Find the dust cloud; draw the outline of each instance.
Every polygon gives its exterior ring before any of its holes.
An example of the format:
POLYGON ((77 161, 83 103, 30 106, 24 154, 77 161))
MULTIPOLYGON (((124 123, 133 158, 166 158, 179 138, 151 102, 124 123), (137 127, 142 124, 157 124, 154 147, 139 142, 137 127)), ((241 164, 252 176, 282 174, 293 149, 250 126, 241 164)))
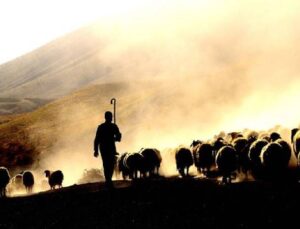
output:
MULTIPOLYGON (((101 167, 101 159, 93 158, 93 142, 97 125, 103 121, 103 115, 106 110, 113 110, 109 100, 116 96, 118 104, 117 110, 118 114, 117 122, 123 135, 123 141, 117 145, 118 153, 138 151, 141 147, 153 147, 165 152, 181 144, 189 146, 193 139, 208 140, 221 131, 242 131, 246 129, 267 131, 279 124, 281 129, 292 128, 299 125, 300 109, 296 104, 300 95, 300 80, 298 76, 300 71, 299 20, 300 2, 291 0, 285 1, 223 1, 166 1, 150 4, 126 16, 101 20, 93 26, 93 30, 109 42, 98 56, 110 70, 109 78, 98 80, 99 90, 86 89, 88 93, 77 104, 70 104, 56 113, 56 121, 59 125, 59 131, 55 133, 57 140, 47 152, 47 156, 40 162, 40 166, 49 169, 60 169, 64 171, 66 179, 64 184, 73 184, 79 179, 85 169, 101 167), (116 83, 125 84, 124 89, 115 88, 110 84, 106 94, 103 88, 106 83, 116 83)), ((169 176, 175 168, 171 158, 171 153, 163 153, 164 164, 162 171, 169 176)), ((285 139, 289 140, 288 132, 283 130, 285 139)))

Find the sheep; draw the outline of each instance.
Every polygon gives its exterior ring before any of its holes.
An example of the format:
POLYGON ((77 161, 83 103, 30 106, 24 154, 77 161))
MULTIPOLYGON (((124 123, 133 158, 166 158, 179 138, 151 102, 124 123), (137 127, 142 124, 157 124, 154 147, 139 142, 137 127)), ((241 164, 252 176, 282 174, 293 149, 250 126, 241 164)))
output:
POLYGON ((194 162, 199 172, 201 172, 205 175, 207 175, 210 171, 210 170, 214 163, 213 148, 211 144, 209 143, 201 143, 203 144, 199 144, 197 148, 193 147, 192 152, 193 152, 194 162))
POLYGON ((19 191, 23 189, 23 172, 22 172, 18 174, 17 174, 11 179, 10 184, 10 188, 13 190, 15 190, 19 191))
POLYGON ((259 133, 255 131, 250 131, 247 135, 248 143, 249 141, 250 145, 255 141, 258 139, 259 133))
POLYGON ((139 153, 141 153, 144 158, 144 174, 149 173, 149 176, 159 176, 159 170, 162 159, 161 155, 159 150, 152 148, 145 148, 147 149, 142 148, 139 153))
POLYGON ((264 166, 267 178, 277 178, 278 176, 282 176, 288 166, 287 154, 283 148, 279 143, 275 142, 272 142, 268 144, 262 149, 260 157, 263 165, 264 166))
POLYGON ((124 180, 128 177, 130 173, 129 168, 126 167, 125 162, 125 158, 129 153, 127 153, 127 152, 123 154, 118 158, 117 163, 118 172, 123 174, 122 175, 122 176, 124 180))
POLYGON ((284 159, 284 154, 282 146, 278 143, 276 142, 272 142, 263 147, 260 156, 262 164, 267 167, 272 168, 278 168, 282 166, 285 166, 286 162, 282 159, 284 159))
POLYGON ((192 164, 193 166, 193 158, 192 154, 190 150, 186 148, 180 148, 176 151, 175 156, 175 157, 177 169, 180 175, 183 177, 189 176, 189 168, 192 164))
POLYGON ((197 155, 196 155, 199 148, 203 143, 202 141, 198 140, 193 140, 193 141, 190 146, 190 147, 193 157, 195 164, 196 162, 198 159, 197 160, 197 155))
POLYGON ((55 172, 50 172, 49 170, 45 170, 44 172, 47 178, 48 178, 48 182, 50 186, 50 187, 53 191, 57 185, 60 189, 62 187, 62 183, 64 178, 63 174, 61 170, 53 171, 55 172))
POLYGON ((275 141, 275 143, 276 143, 280 144, 283 150, 284 155, 283 156, 283 163, 286 165, 288 165, 291 157, 292 152, 290 144, 284 140, 280 138, 275 141))
POLYGON ((251 171, 254 178, 257 179, 262 178, 263 173, 263 169, 260 157, 261 152, 264 147, 269 143, 267 140, 263 139, 258 139, 252 143, 249 150, 248 156, 250 161, 251 171))
POLYGON ((145 170, 144 165, 145 161, 144 160, 144 156, 140 153, 128 153, 124 158, 123 162, 124 166, 128 169, 129 177, 132 179, 137 179, 138 177, 138 172, 141 174, 145 174, 145 170))
POLYGON ((243 138, 244 137, 242 133, 238 132, 231 132, 227 134, 227 139, 229 142, 233 142, 235 139, 239 138, 243 138))
POLYGON ((211 144, 213 147, 213 154, 214 158, 216 157, 217 153, 219 150, 220 149, 224 146, 228 145, 228 143, 221 137, 218 138, 211 143, 211 144))
POLYGON ((0 167, 0 197, 6 197, 6 187, 8 184, 10 180, 10 175, 8 169, 4 167, 0 167))
POLYGON ((31 193, 33 188, 34 182, 34 177, 32 173, 33 172, 27 171, 26 170, 23 174, 22 178, 23 184, 24 185, 27 192, 27 193, 31 193))
MULTIPOLYGON (((295 157, 298 158, 298 155, 300 151, 300 129, 296 128, 295 128, 291 130, 291 142, 292 144, 295 157)), ((299 164, 299 159, 298 162, 299 164)))
POLYGON ((233 172, 237 169, 237 155, 236 151, 233 147, 228 145, 229 146, 224 146, 218 150, 216 157, 216 164, 218 169, 222 175, 222 182, 226 184, 229 183, 231 183, 231 176, 233 172))
POLYGON ((269 142, 264 139, 259 139, 255 141, 251 144, 249 151, 248 156, 251 162, 252 166, 260 166, 261 164, 260 155, 263 148, 265 146, 268 144, 268 143, 269 142))
POLYGON ((250 168, 250 160, 248 156, 249 148, 249 143, 247 139, 243 137, 238 137, 233 140, 232 144, 237 153, 238 157, 238 171, 244 173, 247 179, 248 176, 248 172, 250 168))
POLYGON ((275 142, 276 140, 281 139, 281 138, 280 134, 276 132, 272 132, 270 135, 270 138, 271 142, 275 142))

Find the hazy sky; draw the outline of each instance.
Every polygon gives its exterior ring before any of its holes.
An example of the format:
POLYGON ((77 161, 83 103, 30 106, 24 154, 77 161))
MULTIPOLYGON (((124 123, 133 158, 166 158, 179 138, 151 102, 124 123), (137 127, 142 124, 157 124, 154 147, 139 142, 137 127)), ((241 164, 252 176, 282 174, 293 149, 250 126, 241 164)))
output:
POLYGON ((71 31, 85 24, 98 18, 105 20, 115 19, 126 15, 138 10, 142 7, 146 7, 151 2, 147 0, 142 1, 138 0, 72 0, 28 0, 24 1, 20 0, 0 0, 0 26, 1 30, 0 43, 0 64, 32 50, 42 45, 63 34, 71 31))

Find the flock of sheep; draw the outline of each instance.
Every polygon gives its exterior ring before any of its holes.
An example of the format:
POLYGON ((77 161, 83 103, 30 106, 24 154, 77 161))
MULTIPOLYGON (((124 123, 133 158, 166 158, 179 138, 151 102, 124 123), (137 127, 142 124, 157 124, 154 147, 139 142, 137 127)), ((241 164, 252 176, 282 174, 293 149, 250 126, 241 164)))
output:
MULTIPOLYGON (((278 177, 287 170, 292 153, 296 156, 299 165, 300 157, 300 129, 293 129, 291 132, 291 144, 281 138, 281 137, 276 131, 262 136, 255 132, 251 132, 245 136, 238 132, 233 132, 213 139, 213 140, 204 142, 199 140, 193 141, 190 147, 180 147, 176 149, 175 156, 176 166, 179 174, 183 177, 189 176, 189 169, 193 164, 197 168, 198 172, 208 177, 215 177, 222 176, 222 183, 231 183, 232 178, 236 175, 236 171, 248 178, 249 171, 254 178, 278 177)), ((117 172, 122 174, 123 179, 135 179, 148 177, 159 176, 159 170, 162 160, 161 154, 159 150, 152 148, 146 148, 134 153, 124 153, 118 158, 116 164, 117 172)), ((11 178, 8 169, 4 167, 0 167, 0 197, 6 196, 7 185, 22 187, 26 189, 27 193, 31 193, 34 183, 34 177, 31 171, 27 171, 23 172, 11 178)), ((59 170, 52 172, 45 170, 44 173, 48 179, 48 183, 51 189, 55 189, 56 186, 61 187, 64 177, 63 173, 59 170)))
MULTIPOLYGON (((4 167, 0 167, 0 197, 4 197, 6 196, 7 186, 8 186, 15 189, 20 190, 24 187, 26 189, 27 193, 32 193, 32 190, 35 182, 33 173, 30 171, 25 171, 18 174, 11 178, 8 169, 4 167)), ((51 189, 55 189, 57 185, 60 189, 62 186, 63 179, 64 177, 62 171, 58 170, 52 172, 48 170, 43 171, 48 179, 48 183, 51 189)))
MULTIPOLYGON (((208 177, 221 176, 223 183, 230 183, 232 178, 236 176, 236 171, 247 177, 250 172, 255 179, 273 178, 277 178, 284 174, 287 170, 292 153, 296 156, 297 160, 300 161, 300 129, 293 129, 291 132, 291 145, 286 141, 281 138, 280 134, 274 132, 260 136, 257 132, 252 132, 245 136, 238 132, 233 132, 206 142, 198 141, 193 141, 190 148, 184 147, 179 147, 175 153, 176 166, 179 173, 182 177, 189 176, 189 169, 193 164, 197 168, 198 172, 208 177)), ((156 149, 143 149, 139 152, 122 154, 119 158, 117 163, 118 171, 122 174, 124 179, 134 179, 157 175, 162 159, 160 152, 156 149)))

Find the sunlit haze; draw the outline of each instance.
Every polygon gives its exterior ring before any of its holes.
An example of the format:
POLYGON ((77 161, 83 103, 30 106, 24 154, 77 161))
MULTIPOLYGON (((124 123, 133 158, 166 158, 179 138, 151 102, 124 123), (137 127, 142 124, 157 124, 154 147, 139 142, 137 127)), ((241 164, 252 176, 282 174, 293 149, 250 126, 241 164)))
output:
POLYGON ((4 0, 0 2, 0 26, 1 30, 0 43, 0 63, 2 63, 26 53, 62 35, 88 23, 96 19, 105 20, 118 19, 139 10, 152 2, 151 1, 127 0, 128 1, 116 0, 78 0, 74 1, 64 0, 28 0, 24 1, 16 0, 4 0))
MULTIPOLYGON (((221 131, 242 131, 246 128, 254 130, 268 130, 278 125, 288 128, 298 127, 300 120, 300 109, 297 105, 300 97, 300 68, 299 23, 300 1, 296 0, 194 0, 112 0, 108 1, 92 0, 69 1, 55 0, 48 1, 34 0, 21 1, 11 0, 0 2, 0 63, 4 63, 85 25, 89 25, 86 30, 79 30, 75 37, 70 36, 65 41, 63 37, 55 48, 47 46, 41 53, 29 58, 41 59, 41 55, 45 56, 40 65, 45 65, 40 72, 39 66, 31 67, 25 71, 27 78, 31 79, 30 71, 45 73, 25 85, 19 84, 18 91, 13 87, 8 89, 5 95, 14 95, 47 99, 48 93, 34 91, 39 84, 53 93, 52 98, 59 99, 62 94, 69 103, 62 109, 48 111, 55 113, 55 117, 47 123, 48 119, 42 120, 34 130, 40 130, 40 125, 52 126, 55 118, 60 128, 58 135, 62 135, 57 142, 51 143, 50 157, 44 162, 49 168, 52 162, 59 167, 67 166, 70 173, 75 173, 72 169, 73 164, 63 165, 67 154, 76 162, 80 161, 82 169, 92 165, 99 166, 90 153, 96 126, 103 121, 103 114, 106 109, 111 109, 110 97, 118 93, 118 123, 124 134, 124 141, 118 144, 119 152, 136 151, 143 147, 155 147, 164 149, 182 144, 189 145, 194 138, 208 140, 221 131), (116 82, 131 86, 138 80, 152 82, 148 84, 125 92, 111 89, 115 87, 106 83, 116 82), (91 95, 84 89, 92 85, 107 85, 102 95, 97 89, 91 95), (61 54, 62 58, 57 62, 47 57, 52 49, 61 54), (108 107, 100 107, 98 102, 92 103, 97 94, 108 107), (84 91, 78 94, 72 94, 75 89, 84 91), (83 102, 87 94, 93 99, 83 102), (81 106, 74 102, 78 98, 82 102, 81 106)), ((40 137, 42 132, 30 133, 33 139, 40 137)), ((289 132, 283 131, 287 140, 289 132)), ((64 102, 60 100, 54 106, 64 102)))

